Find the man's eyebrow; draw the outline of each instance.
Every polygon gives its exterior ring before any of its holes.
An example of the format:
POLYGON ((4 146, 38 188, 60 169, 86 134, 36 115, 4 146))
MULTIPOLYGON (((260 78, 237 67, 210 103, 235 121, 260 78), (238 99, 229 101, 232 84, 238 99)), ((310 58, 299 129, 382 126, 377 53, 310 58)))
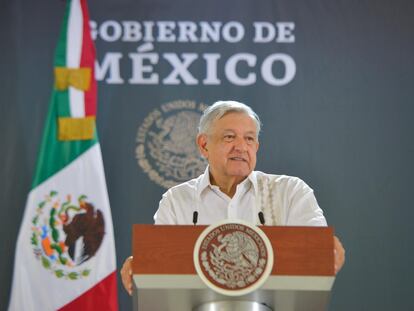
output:
MULTIPOLYGON (((234 133, 237 132, 233 129, 223 129, 222 133, 234 133)), ((245 135, 256 135, 256 131, 248 131, 243 134, 245 135)))

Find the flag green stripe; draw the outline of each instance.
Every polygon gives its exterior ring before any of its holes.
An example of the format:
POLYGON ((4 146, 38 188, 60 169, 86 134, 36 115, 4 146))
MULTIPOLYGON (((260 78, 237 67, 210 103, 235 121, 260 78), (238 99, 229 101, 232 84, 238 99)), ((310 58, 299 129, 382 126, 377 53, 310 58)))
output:
POLYGON ((60 117, 71 117, 70 107, 69 100, 69 94, 68 90, 63 90, 65 91, 54 91, 54 94, 51 96, 55 98, 56 111, 56 115, 55 117, 59 116, 60 117))
MULTIPOLYGON (((66 3, 66 7, 64 17, 62 22, 60 34, 57 45, 55 50, 54 67, 67 67, 67 50, 68 24, 71 4, 71 0, 67 0, 66 3)), ((69 94, 67 90, 58 92, 55 96, 58 97, 55 102, 58 106, 57 111, 57 115, 64 117, 69 117, 70 115, 69 94)))
POLYGON ((32 189, 62 169, 84 152, 98 142, 97 132, 95 127, 95 134, 93 140, 69 141, 59 141, 57 138, 57 113, 56 92, 53 92, 42 140, 35 173, 32 185, 32 189))
POLYGON ((70 11, 71 1, 69 0, 67 1, 66 2, 66 7, 64 16, 63 21, 61 27, 60 35, 58 41, 55 52, 55 56, 54 63, 55 66, 66 67, 66 59, 67 33, 68 23, 70 11))
MULTIPOLYGON (((53 90, 50 101, 48 114, 45 125, 35 173, 32 186, 34 188, 41 183, 62 169, 84 152, 98 142, 98 140, 95 127, 95 134, 93 140, 73 141, 58 141, 58 128, 57 124, 58 116, 70 116, 69 99, 68 91, 59 91, 53 90)), ((59 66, 66 67, 67 35, 67 28, 71 5, 71 1, 67 1, 66 5, 66 9, 58 42, 55 52, 55 66, 59 66)))

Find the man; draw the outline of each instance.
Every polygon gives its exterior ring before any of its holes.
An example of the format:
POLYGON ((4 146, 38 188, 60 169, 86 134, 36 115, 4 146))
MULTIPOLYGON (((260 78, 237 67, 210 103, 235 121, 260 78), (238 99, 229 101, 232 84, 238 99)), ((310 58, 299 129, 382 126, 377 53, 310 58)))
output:
MULTIPOLYGON (((327 224, 322 211, 318 205, 311 188, 298 178, 288 176, 267 174, 254 170, 256 163, 256 156, 259 146, 258 139, 261 125, 259 117, 249 106, 233 101, 219 101, 206 109, 200 120, 199 131, 197 138, 197 144, 201 153, 207 160, 209 164, 204 173, 197 178, 171 188, 164 194, 159 204, 159 208, 154 217, 156 224, 192 224, 194 211, 198 212, 198 224, 213 224, 224 219, 239 219, 254 223, 259 224, 259 212, 263 213, 266 225, 311 226, 326 226, 327 224)), ((131 256, 125 262, 121 271, 122 280, 125 288, 131 294, 132 290, 131 271, 131 256)), ((345 260, 345 252, 338 238, 334 237, 335 257, 335 273, 340 270, 345 260)))

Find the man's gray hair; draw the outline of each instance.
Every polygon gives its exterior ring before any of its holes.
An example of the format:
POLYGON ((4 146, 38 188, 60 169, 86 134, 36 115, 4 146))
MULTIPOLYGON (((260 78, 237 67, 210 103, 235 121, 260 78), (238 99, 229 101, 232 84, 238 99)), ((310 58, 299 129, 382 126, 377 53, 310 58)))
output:
POLYGON ((200 134, 207 134, 210 132, 213 122, 221 118, 225 115, 232 112, 242 113, 247 115, 252 118, 255 123, 257 136, 258 137, 260 132, 261 126, 261 122, 257 114, 248 106, 242 103, 235 101, 217 101, 211 106, 205 109, 199 123, 198 132, 200 134))

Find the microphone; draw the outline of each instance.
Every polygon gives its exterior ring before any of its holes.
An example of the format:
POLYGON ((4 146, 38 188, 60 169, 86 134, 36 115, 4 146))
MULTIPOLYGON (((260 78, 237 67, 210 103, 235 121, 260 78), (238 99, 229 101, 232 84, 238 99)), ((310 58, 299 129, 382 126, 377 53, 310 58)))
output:
POLYGON ((265 220, 264 215, 262 211, 261 210, 258 214, 258 215, 261 225, 265 225, 265 220))
POLYGON ((199 212, 195 211, 193 213, 193 224, 196 225, 198 220, 198 213, 199 212))

